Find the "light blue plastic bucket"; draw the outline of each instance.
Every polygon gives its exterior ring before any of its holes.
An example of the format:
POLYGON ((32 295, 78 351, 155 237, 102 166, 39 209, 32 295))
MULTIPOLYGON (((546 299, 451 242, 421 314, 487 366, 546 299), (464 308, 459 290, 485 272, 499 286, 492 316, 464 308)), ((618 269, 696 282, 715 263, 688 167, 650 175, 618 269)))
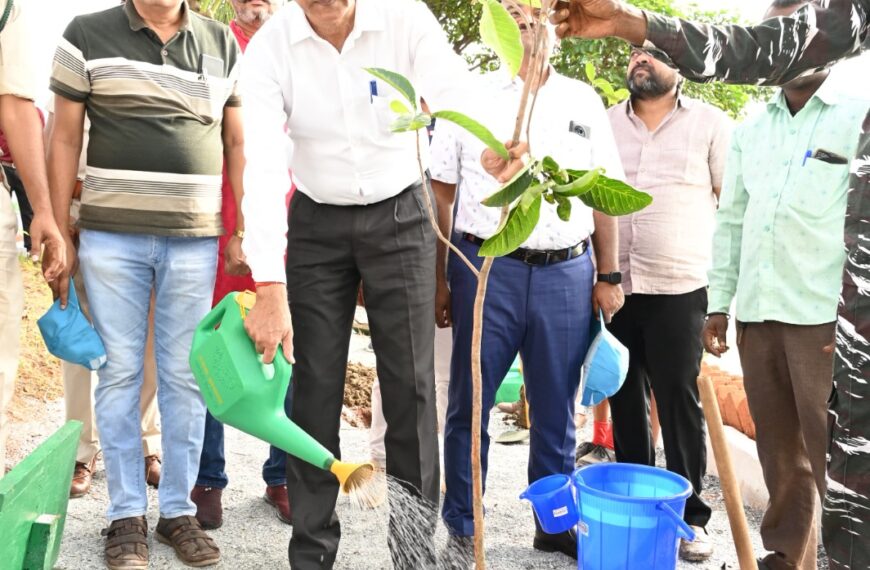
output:
POLYGON ((659 468, 638 465, 612 463, 587 466, 576 470, 573 477, 579 506, 578 565, 583 570, 675 570, 677 562, 679 539, 694 540, 694 532, 683 520, 686 501, 692 492, 691 484, 683 477, 659 468))
POLYGON ((520 499, 527 500, 532 504, 534 511, 543 531, 549 534, 559 534, 577 525, 578 517, 576 493, 570 476, 566 475, 551 475, 538 480, 533 483, 520 495, 520 499))

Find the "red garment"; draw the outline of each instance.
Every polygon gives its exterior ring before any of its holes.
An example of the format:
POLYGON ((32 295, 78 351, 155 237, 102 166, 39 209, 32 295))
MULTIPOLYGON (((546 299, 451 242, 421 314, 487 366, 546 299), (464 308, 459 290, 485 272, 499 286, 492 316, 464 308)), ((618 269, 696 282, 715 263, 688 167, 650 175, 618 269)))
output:
MULTIPOLYGON (((223 171, 221 216, 225 233, 219 239, 219 246, 217 270, 213 298, 213 306, 220 302, 227 294, 237 291, 255 290, 255 283, 251 275, 239 276, 227 275, 224 270, 224 249, 235 231, 237 211, 234 195, 227 174, 225 164, 223 171)), ((236 38, 242 52, 244 52, 250 40, 233 20, 229 25, 236 38)), ((288 208, 290 200, 295 189, 291 183, 291 188, 287 194, 285 203, 288 208)))

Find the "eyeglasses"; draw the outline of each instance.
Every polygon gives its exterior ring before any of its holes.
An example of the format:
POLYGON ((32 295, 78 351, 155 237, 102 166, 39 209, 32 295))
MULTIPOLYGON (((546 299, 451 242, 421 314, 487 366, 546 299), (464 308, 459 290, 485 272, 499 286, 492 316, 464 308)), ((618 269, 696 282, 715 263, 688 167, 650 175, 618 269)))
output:
POLYGON ((633 59, 642 55, 646 55, 655 59, 666 62, 670 60, 669 56, 664 51, 654 48, 648 48, 632 47, 630 53, 630 59, 633 59))

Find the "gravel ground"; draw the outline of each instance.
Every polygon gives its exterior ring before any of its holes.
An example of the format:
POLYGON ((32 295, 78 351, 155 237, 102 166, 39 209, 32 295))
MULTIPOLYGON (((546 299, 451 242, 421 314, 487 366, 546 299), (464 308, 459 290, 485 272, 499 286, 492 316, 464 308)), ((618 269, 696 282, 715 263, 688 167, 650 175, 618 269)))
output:
MULTIPOLYGON (((280 522, 262 498, 264 485, 260 477, 260 466, 268 451, 265 444, 235 430, 227 429, 228 471, 231 482, 224 495, 225 522, 222 528, 212 533, 223 552, 224 560, 218 567, 237 570, 287 567, 286 547, 291 529, 280 522)), ((487 496, 487 554, 490 568, 501 570, 576 569, 576 563, 561 555, 540 553, 531 548, 533 529, 529 507, 518 501, 517 496, 525 487, 528 446, 492 445, 487 496)), ((103 515, 107 504, 107 495, 104 473, 100 470, 95 477, 93 490, 87 497, 70 501, 69 513, 58 568, 72 570, 102 567, 102 539, 99 532, 104 525, 103 515)), ((339 503, 339 513, 343 522, 343 533, 336 569, 390 569, 386 538, 386 522, 384 511, 358 512, 346 503, 339 503)), ((705 496, 714 506, 716 512, 709 528, 717 549, 713 560, 704 564, 680 564, 679 568, 714 569, 737 567, 717 480, 710 478, 705 496)), ((349 458, 367 457, 367 431, 346 426, 342 431, 343 456, 349 458)), ((182 568, 170 548, 151 539, 151 568, 182 568)), ((149 527, 153 528, 157 521, 157 493, 149 488, 149 527)), ((495 435, 508 428, 495 413, 490 423, 495 435)), ((751 527, 757 530, 760 518, 759 513, 749 513, 751 527)), ((437 544, 444 545, 446 531, 439 524, 437 544)), ((760 541, 754 529, 756 548, 760 550, 760 541)))

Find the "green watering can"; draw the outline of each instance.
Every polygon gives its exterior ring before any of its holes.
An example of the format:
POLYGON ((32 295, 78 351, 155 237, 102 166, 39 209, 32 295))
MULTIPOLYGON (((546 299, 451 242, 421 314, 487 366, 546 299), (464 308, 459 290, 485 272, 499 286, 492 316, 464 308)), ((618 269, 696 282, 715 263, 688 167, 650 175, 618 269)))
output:
POLYGON ((244 328, 244 319, 254 304, 256 295, 249 291, 239 293, 230 293, 201 321, 195 332, 189 361, 207 407, 213 416, 223 423, 243 431, 319 468, 330 471, 338 478, 343 490, 348 493, 372 478, 373 465, 346 463, 336 459, 329 451, 287 417, 284 406, 292 369, 279 347, 273 364, 263 364, 262 359, 244 328))

